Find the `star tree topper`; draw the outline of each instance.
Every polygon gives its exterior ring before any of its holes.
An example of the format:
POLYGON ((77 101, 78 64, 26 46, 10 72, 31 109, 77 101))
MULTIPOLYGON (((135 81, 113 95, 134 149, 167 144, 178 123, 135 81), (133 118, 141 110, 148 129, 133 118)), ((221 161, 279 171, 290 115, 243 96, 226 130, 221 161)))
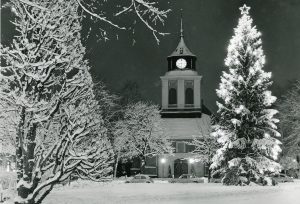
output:
POLYGON ((250 7, 248 7, 245 3, 242 8, 241 6, 239 9, 240 10, 242 15, 244 15, 247 14, 245 15, 249 14, 250 7))

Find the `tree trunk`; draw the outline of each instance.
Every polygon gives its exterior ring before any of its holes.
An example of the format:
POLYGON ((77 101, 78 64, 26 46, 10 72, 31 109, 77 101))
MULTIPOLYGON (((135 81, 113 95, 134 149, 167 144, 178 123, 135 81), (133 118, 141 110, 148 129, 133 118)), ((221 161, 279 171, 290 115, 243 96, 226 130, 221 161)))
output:
POLYGON ((119 154, 118 152, 117 157, 115 162, 114 171, 114 177, 115 179, 117 175, 117 171, 119 159, 119 154))
POLYGON ((52 190, 54 185, 51 185, 43 194, 37 201, 35 204, 41 204, 44 199, 52 190))
MULTIPOLYGON (((22 107, 20 113, 20 120, 18 126, 18 131, 16 137, 16 158, 17 178, 17 182, 26 182, 28 181, 24 181, 24 175, 26 175, 24 168, 24 162, 26 162, 26 156, 24 150, 24 137, 25 113, 25 109, 26 108, 22 107)), ((18 197, 23 199, 26 200, 26 203, 30 204, 34 202, 27 200, 26 199, 31 192, 31 190, 27 188, 23 185, 20 185, 17 189, 17 191, 18 197)), ((20 204, 25 203, 25 201, 23 202, 15 202, 16 204, 20 204)), ((26 180, 28 178, 25 176, 26 180)))
POLYGON ((17 178, 17 183, 23 176, 23 153, 22 149, 23 145, 24 125, 25 121, 25 109, 26 108, 22 107, 20 113, 20 120, 18 126, 18 131, 16 135, 16 160, 17 178))
POLYGON ((145 167, 146 163, 145 165, 146 158, 145 157, 141 157, 141 163, 140 170, 141 174, 144 174, 145 172, 145 167))
POLYGON ((35 123, 30 125, 29 131, 26 138, 27 140, 27 147, 26 156, 24 155, 26 159, 24 161, 24 172, 27 177, 28 177, 28 181, 31 182, 32 180, 35 156, 35 151, 36 143, 35 138, 36 140, 36 134, 37 124, 35 123))
MULTIPOLYGON (((27 184, 27 185, 20 185, 17 189, 18 193, 18 196, 23 199, 27 201, 26 202, 23 203, 29 204, 34 203, 34 198, 27 200, 29 194, 30 195, 31 194, 38 184, 39 180, 37 179, 33 179, 33 175, 34 161, 35 157, 34 156, 36 143, 35 142, 37 125, 36 124, 32 124, 29 129, 29 131, 25 134, 27 135, 23 134, 20 139, 19 137, 20 142, 25 139, 26 139, 26 143, 21 143, 20 147, 22 151, 21 156, 23 157, 19 160, 23 162, 22 163, 20 167, 18 168, 22 170, 22 178, 20 174, 19 181, 20 181, 27 184), (24 147, 27 151, 23 151, 24 147), (28 185, 31 187, 26 186, 28 185)), ((21 128, 25 129, 24 124, 23 122, 23 127, 21 128)), ((24 116, 22 117, 25 117, 25 113, 24 116)))

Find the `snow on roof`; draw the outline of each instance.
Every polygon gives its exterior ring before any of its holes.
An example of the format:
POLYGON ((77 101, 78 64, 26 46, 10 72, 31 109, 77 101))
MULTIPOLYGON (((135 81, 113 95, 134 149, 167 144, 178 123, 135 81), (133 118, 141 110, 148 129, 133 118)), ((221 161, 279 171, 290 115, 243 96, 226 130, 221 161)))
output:
POLYGON ((173 70, 166 72, 165 76, 176 76, 174 77, 178 76, 182 77, 183 76, 189 76, 187 77, 194 76, 199 76, 198 72, 193 70, 186 69, 184 70, 173 70))
POLYGON ((204 114, 203 113, 201 118, 162 118, 163 121, 163 125, 166 137, 169 139, 193 139, 193 136, 202 136, 209 134, 210 132, 211 127, 210 122, 210 116, 204 114))

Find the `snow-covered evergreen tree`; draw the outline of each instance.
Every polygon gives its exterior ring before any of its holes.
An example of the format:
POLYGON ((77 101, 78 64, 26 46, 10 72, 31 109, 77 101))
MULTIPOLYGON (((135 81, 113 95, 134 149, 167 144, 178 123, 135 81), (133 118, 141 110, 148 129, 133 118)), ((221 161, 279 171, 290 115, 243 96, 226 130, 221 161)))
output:
POLYGON ((229 70, 223 73, 217 94, 223 101, 223 103, 217 102, 219 119, 218 124, 213 126, 213 136, 217 137, 222 147, 217 150, 217 154, 214 156, 211 168, 223 168, 226 173, 222 183, 229 184, 241 184, 253 181, 259 182, 267 172, 276 172, 280 171, 280 166, 276 161, 278 155, 281 151, 280 144, 282 143, 275 137, 280 137, 276 124, 279 120, 273 117, 278 111, 270 108, 276 99, 268 89, 271 85, 271 73, 263 70, 265 62, 265 57, 262 47, 261 33, 252 24, 252 19, 249 15, 249 8, 245 5, 240 8, 241 14, 238 25, 234 30, 234 35, 230 41, 228 48, 228 53, 224 63, 229 70))

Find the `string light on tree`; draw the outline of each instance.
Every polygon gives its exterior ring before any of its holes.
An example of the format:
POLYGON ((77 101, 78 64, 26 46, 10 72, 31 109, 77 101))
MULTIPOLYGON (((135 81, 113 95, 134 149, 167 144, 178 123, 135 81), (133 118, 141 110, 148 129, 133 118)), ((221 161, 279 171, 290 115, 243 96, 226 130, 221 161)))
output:
POLYGON ((228 48, 228 53, 224 63, 229 71, 223 73, 219 87, 216 91, 218 96, 224 103, 217 102, 219 121, 217 125, 213 126, 213 131, 212 135, 216 137, 221 145, 213 159, 212 168, 221 168, 226 172, 223 181, 226 185, 249 184, 251 181, 260 182, 264 179, 266 173, 271 172, 280 172, 281 166, 276 162, 278 155, 281 151, 280 146, 281 142, 275 138, 280 136, 276 124, 279 120, 273 117, 278 111, 270 108, 276 100, 269 89, 272 83, 271 78, 271 73, 263 70, 265 62, 265 57, 262 47, 261 34, 252 23, 253 21, 249 14, 250 7, 244 6, 240 8, 241 14, 238 25, 234 30, 234 35, 230 41, 228 48))

